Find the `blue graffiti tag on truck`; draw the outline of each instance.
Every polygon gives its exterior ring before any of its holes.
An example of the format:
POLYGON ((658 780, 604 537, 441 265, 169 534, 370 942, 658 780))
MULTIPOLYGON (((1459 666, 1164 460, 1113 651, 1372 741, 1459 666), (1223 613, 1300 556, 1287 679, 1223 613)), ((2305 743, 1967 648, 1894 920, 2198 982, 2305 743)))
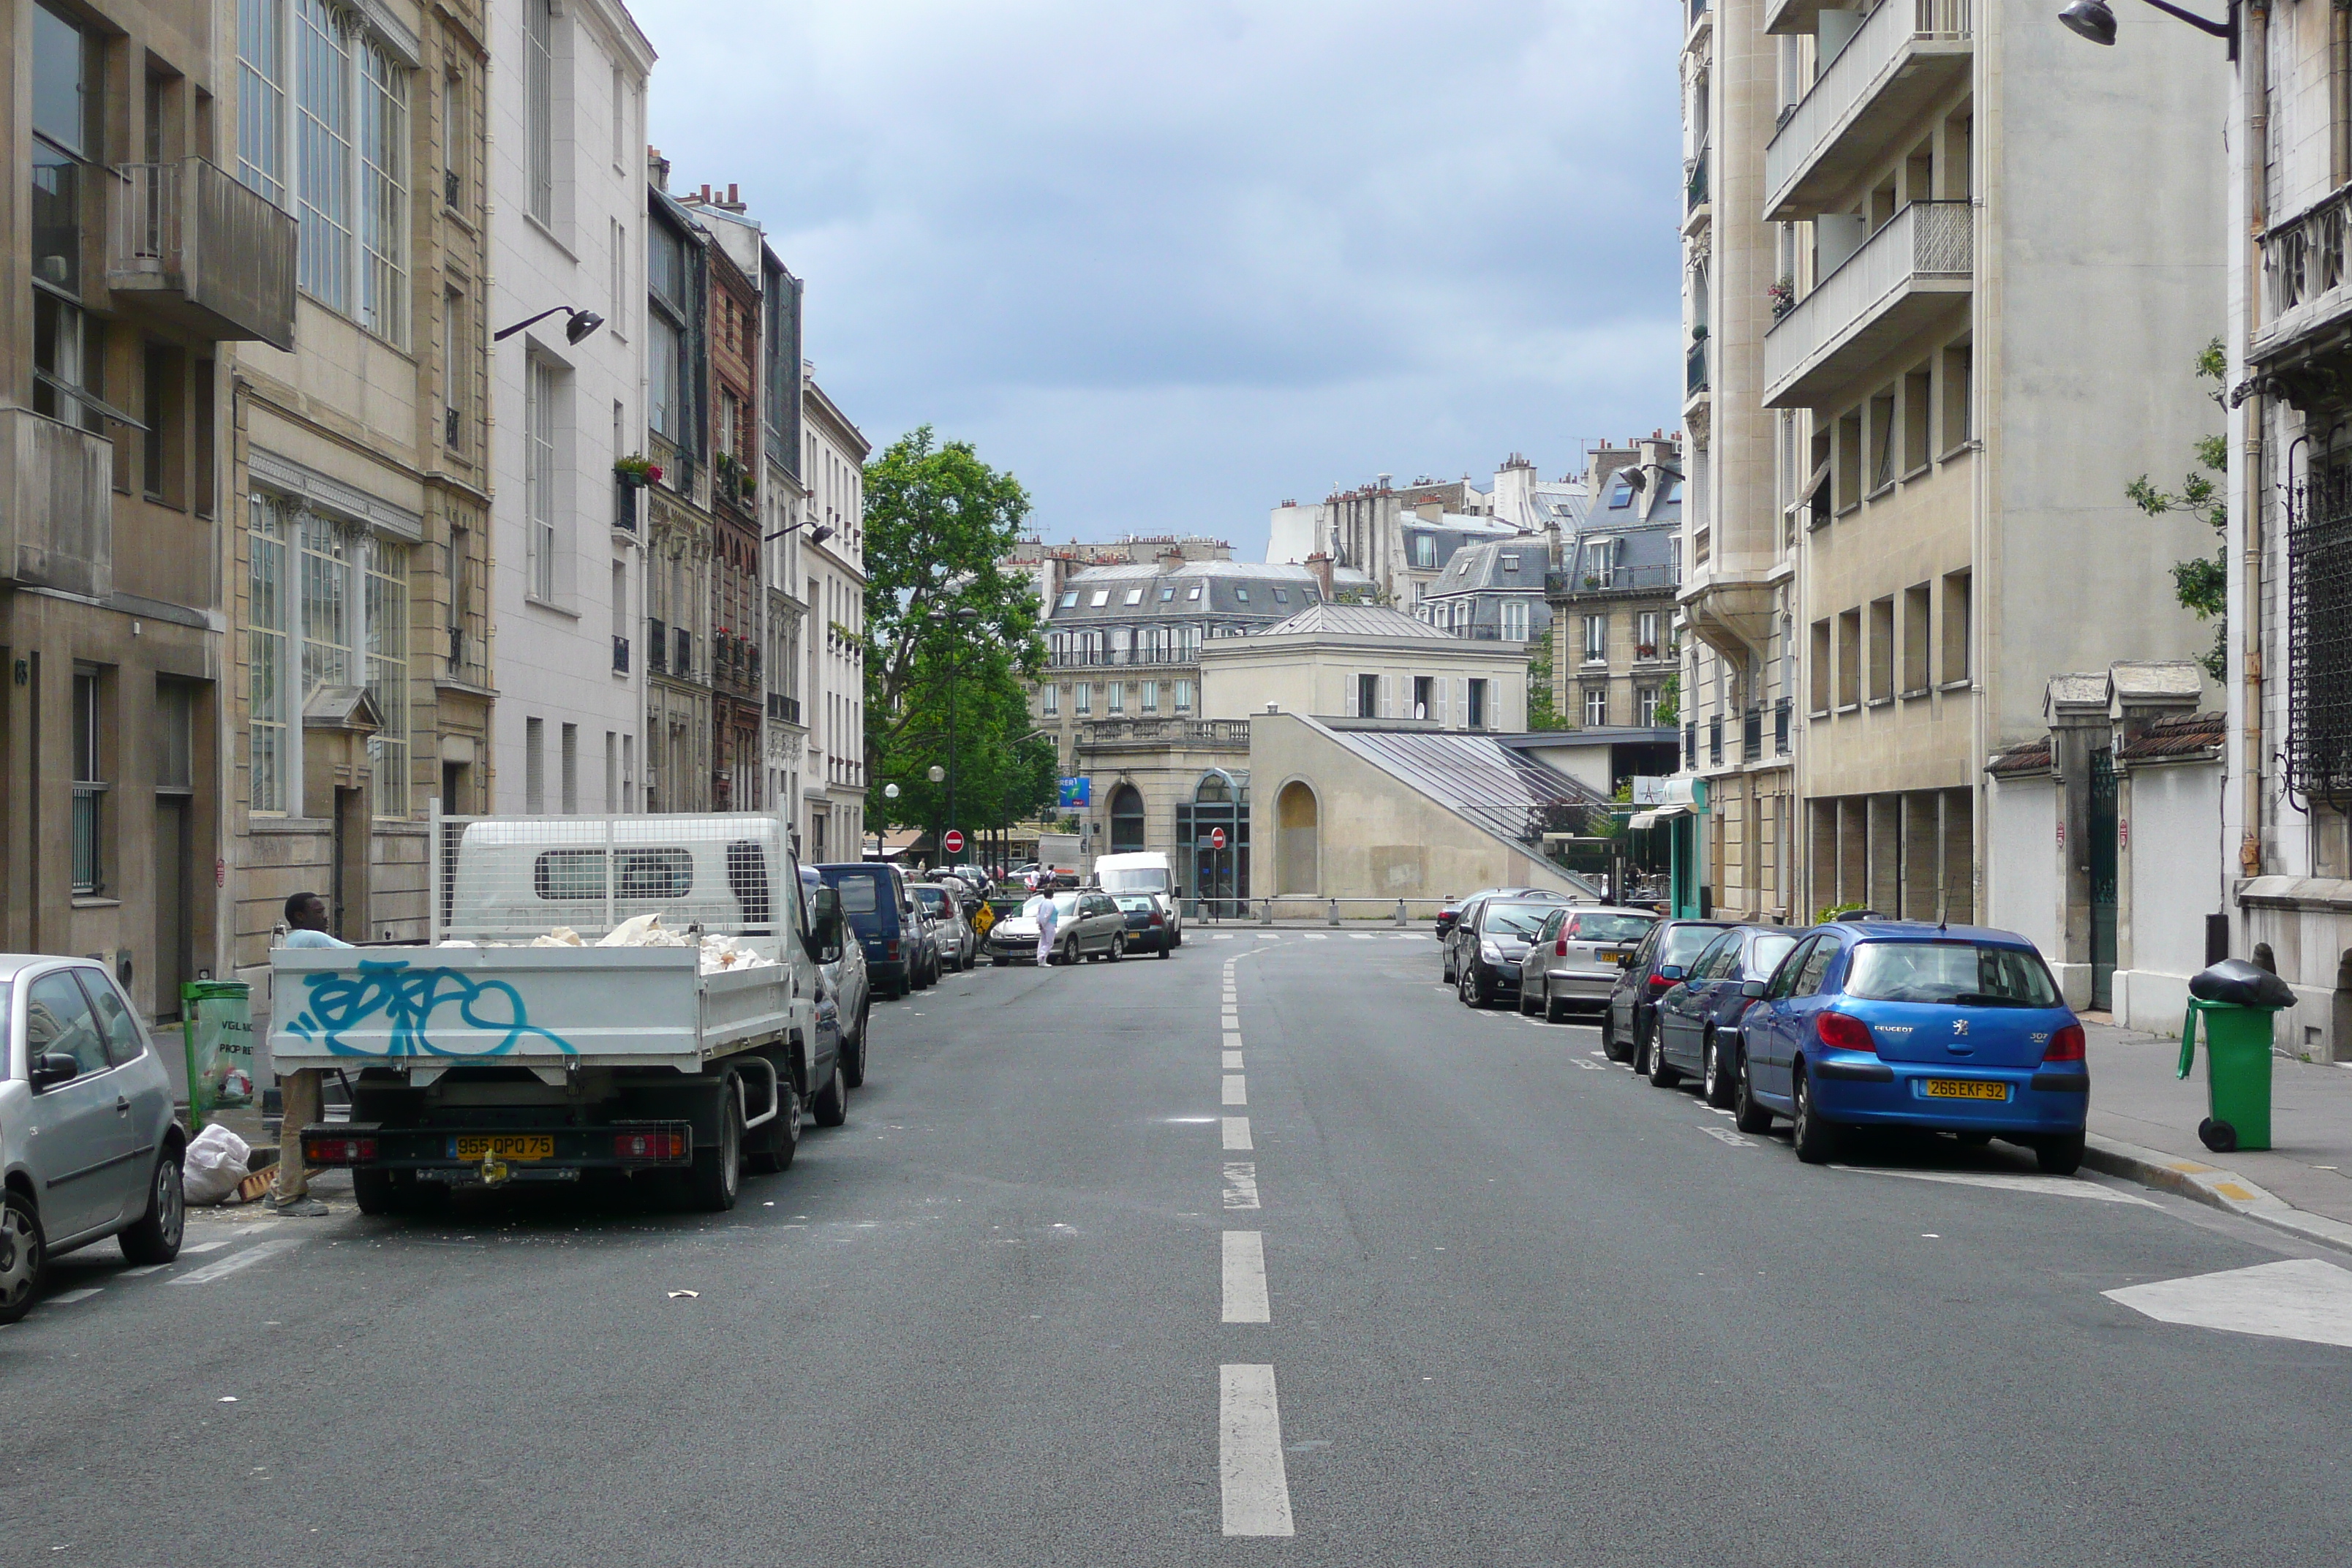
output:
POLYGON ((494 1057, 512 1053, 525 1037, 545 1040, 568 1056, 579 1054, 566 1039, 530 1023, 524 1001, 512 985, 501 981, 477 982, 450 968, 413 968, 404 961, 361 961, 355 976, 326 972, 305 976, 309 1005, 287 1027, 304 1041, 322 1040, 331 1054, 351 1057, 494 1057), (436 1045, 428 1035, 437 1011, 455 1004, 456 1018, 442 1018, 444 1031, 462 1029, 488 1040, 471 1039, 453 1049, 436 1045), (380 1016, 389 1025, 383 1050, 361 1049, 341 1037, 380 1016))

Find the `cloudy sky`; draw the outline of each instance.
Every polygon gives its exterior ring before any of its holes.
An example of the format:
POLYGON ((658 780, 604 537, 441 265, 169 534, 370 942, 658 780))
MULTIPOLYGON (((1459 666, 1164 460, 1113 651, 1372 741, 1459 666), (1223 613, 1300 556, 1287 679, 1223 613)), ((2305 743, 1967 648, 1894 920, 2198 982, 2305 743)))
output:
POLYGON ((1262 555, 1269 507, 1375 475, 1486 478, 1515 449, 1554 474, 1574 467, 1583 442, 1677 423, 1675 5, 1647 0, 636 0, 633 9, 658 50, 650 137, 672 160, 674 190, 735 182, 808 290, 806 340, 821 382, 877 446, 926 421, 1023 479, 1049 538, 1199 531, 1262 555))

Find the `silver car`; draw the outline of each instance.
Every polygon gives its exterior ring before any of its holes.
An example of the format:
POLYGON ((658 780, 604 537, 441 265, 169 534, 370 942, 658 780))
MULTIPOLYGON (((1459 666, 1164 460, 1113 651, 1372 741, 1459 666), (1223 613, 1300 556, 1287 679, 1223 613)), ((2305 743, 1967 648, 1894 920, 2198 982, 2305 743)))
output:
POLYGON ((977 961, 980 944, 956 888, 936 883, 916 883, 909 889, 930 923, 941 969, 952 971, 970 970, 977 961))
MULTIPOLYGON (((853 939, 842 942, 837 960, 822 967, 823 977, 838 1007, 841 1058, 845 1081, 852 1089, 863 1086, 866 1067, 871 994, 869 974, 861 942, 853 939)), ((812 905, 824 880, 814 867, 803 865, 801 871, 804 891, 812 905)))
POLYGON ((50 955, 0 955, 0 1023, 5 1023, 6 1055, 0 1080, 0 1178, 5 1181, 5 1208, 0 1208, 0 1324, 20 1320, 35 1301, 50 1256, 116 1236, 127 1258, 140 1265, 169 1263, 178 1256, 185 1226, 181 1163, 184 1139, 176 1122, 170 1079, 131 1006, 101 964, 50 955))
POLYGON ((1623 963, 1659 920, 1653 912, 1622 908, 1580 906, 1558 910, 1544 922, 1523 962, 1519 1002, 1521 1014, 1539 1014, 1549 1022, 1559 1022, 1569 1006, 1603 1008, 1623 971, 1623 963))

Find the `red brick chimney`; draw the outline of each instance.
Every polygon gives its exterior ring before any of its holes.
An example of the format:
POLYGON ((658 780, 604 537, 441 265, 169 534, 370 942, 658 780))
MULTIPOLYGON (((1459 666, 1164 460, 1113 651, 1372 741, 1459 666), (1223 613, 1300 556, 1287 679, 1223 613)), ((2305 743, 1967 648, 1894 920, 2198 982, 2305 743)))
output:
POLYGON ((1336 598, 1334 564, 1331 557, 1324 552, 1318 551, 1308 556, 1304 563, 1318 584, 1321 597, 1326 602, 1333 602, 1336 598))

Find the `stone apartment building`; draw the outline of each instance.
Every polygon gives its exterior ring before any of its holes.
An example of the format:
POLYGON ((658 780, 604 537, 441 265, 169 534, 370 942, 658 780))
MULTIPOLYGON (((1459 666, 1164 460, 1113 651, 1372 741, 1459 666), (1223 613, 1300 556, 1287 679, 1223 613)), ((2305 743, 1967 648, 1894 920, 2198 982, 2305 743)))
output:
POLYGON ((642 805, 639 752, 646 709, 645 661, 635 615, 644 595, 641 492, 619 479, 615 461, 644 454, 646 304, 639 271, 647 239, 644 195, 645 93, 655 54, 627 11, 612 0, 522 0, 490 15, 492 332, 539 319, 492 348, 492 595, 498 640, 494 808, 502 813, 634 812, 642 805), (587 331, 576 310, 602 316, 602 328, 587 331))
POLYGON ((1733 0, 1702 8, 1693 16, 1682 56, 1685 184, 1683 192, 1685 491, 1680 612, 1690 631, 1682 662, 1684 771, 1706 793, 1706 813, 1674 819, 1681 903, 1749 918, 1805 921, 1815 911, 1798 896, 1803 832, 1797 807, 1796 749, 1804 727, 1799 696, 1796 551, 1802 523, 1793 468, 1803 414, 1761 402, 1764 343, 1777 313, 1794 304, 1793 276, 1784 287, 1781 228, 1763 216, 1765 157, 1783 100, 1778 74, 1783 40, 1763 30, 1762 0, 1733 0))
MULTIPOLYGON (((2170 563, 2211 551, 2205 524, 2185 514, 2147 517, 2126 496, 2137 475, 2179 473, 2215 422, 2193 365, 2224 312, 2220 230, 2199 216, 2221 211, 2222 170, 2210 151, 2227 92, 2209 39, 2152 14, 2132 13, 2127 48, 2093 49, 2041 11, 1974 0, 1889 0, 1850 10, 1799 0, 1711 5, 1710 89, 1730 88, 1739 124, 1774 125, 1760 152, 1727 142, 1717 213, 1735 203, 1775 226, 1775 260, 1726 257, 1720 299, 1738 315, 1785 305, 1764 332, 1758 402, 1796 415, 1775 444, 1781 498, 1798 515, 1796 627, 1804 734, 1795 760, 1804 814, 1801 913, 1843 903, 1925 918, 2000 918, 2002 858, 1985 834, 1982 766, 1994 752, 2045 731, 2049 684, 2058 674, 2194 658, 2211 636, 2175 603, 2170 563), (1769 83, 1764 112, 1744 107, 1769 83)), ((1710 542, 1709 571, 1771 576, 1783 522, 1748 501, 1710 542)), ((1719 466, 1738 471, 1727 498, 1760 492, 1752 428, 1719 466)), ((2060 963, 2097 963, 2087 919, 2067 924, 2060 963)), ((1711 421, 1726 418, 1736 353, 1711 391, 1711 421)), ((1769 688, 1752 681, 1725 701, 1761 701, 1769 688)), ((1690 184, 1717 181, 1711 149, 1690 184)))
POLYGON ((2114 51, 2076 46, 2093 68, 2110 73, 2158 27, 2169 27, 2211 81, 2234 81, 2226 231, 2230 276, 2228 439, 2231 467, 2225 687, 2229 728, 2221 811, 2227 872, 2219 910, 2229 916, 2229 953, 2266 955, 2302 1000, 2278 1025, 2282 1047, 2318 1060, 2352 1060, 2352 418, 2351 280, 2343 263, 2343 236, 2352 203, 2352 99, 2346 94, 2344 11, 2309 0, 2257 0, 2238 9, 2242 29, 2232 68, 2216 46, 2160 16, 2130 27, 2114 51))
POLYGON ((647 455, 663 477, 646 488, 644 612, 646 670, 645 808, 650 812, 699 812, 713 809, 714 696, 710 661, 717 524, 711 511, 709 324, 713 314, 709 237, 667 189, 669 165, 656 153, 649 158, 646 331, 647 455))
POLYGON ((803 776, 803 844, 811 859, 858 859, 866 826, 866 776, 863 639, 866 588, 863 469, 871 444, 816 383, 814 366, 802 363, 803 440, 808 528, 801 550, 810 626, 806 642, 806 752, 803 776))
POLYGON ((16 76, 5 135, 14 196, 0 217, 0 333, 8 371, 0 447, 0 946, 104 955, 150 1017, 176 1017, 182 981, 229 968, 238 945, 225 864, 242 834, 241 760, 223 753, 223 724, 242 696, 227 630, 242 525, 240 486, 225 472, 228 429, 247 409, 229 368, 244 342, 289 349, 296 340, 296 222, 267 195, 236 182, 236 50, 215 9, 168 0, 53 7, 28 1, 10 8, 16 76))
POLYGON ((1557 562, 1546 574, 1544 594, 1550 612, 1552 706, 1569 728, 1599 730, 1651 727, 1681 657, 1674 601, 1680 574, 1684 503, 1677 443, 1663 437, 1628 446, 1600 447, 1591 454, 1580 489, 1590 500, 1559 522, 1557 562))
POLYGON ((230 626, 231 840, 222 872, 236 894, 234 973, 259 980, 284 897, 300 888, 325 895, 338 931, 351 940, 424 936, 427 921, 425 815, 436 795, 452 811, 482 810, 489 802, 494 654, 490 643, 488 75, 489 37, 482 7, 464 1, 435 7, 391 0, 350 9, 315 0, 248 0, 221 16, 236 44, 236 76, 218 105, 240 183, 296 216, 298 301, 290 352, 252 342, 238 345, 231 375, 223 503, 236 521, 224 552, 230 626))
POLYGON ((765 479, 761 489, 762 572, 766 594, 764 709, 769 808, 780 813, 798 839, 804 823, 803 771, 808 730, 805 717, 803 640, 811 632, 803 590, 809 491, 803 480, 802 318, 804 287, 763 241, 760 252, 761 310, 760 424, 765 479))

